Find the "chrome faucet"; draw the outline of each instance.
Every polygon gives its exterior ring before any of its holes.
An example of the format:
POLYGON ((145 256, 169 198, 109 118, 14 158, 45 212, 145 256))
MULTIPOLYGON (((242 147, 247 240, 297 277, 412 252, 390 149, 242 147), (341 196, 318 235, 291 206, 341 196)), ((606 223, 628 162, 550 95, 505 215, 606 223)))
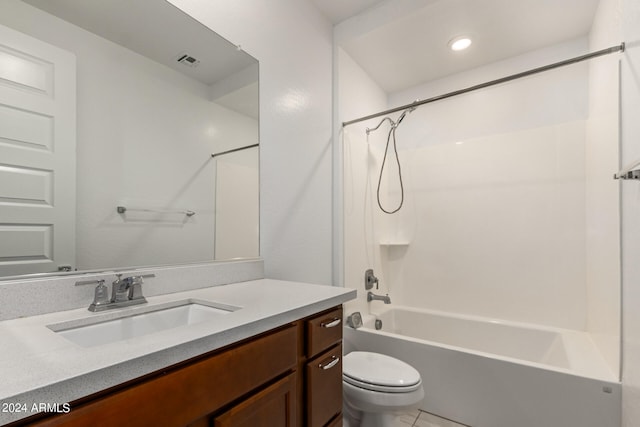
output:
POLYGON ((155 275, 130 276, 123 279, 121 278, 122 274, 117 274, 117 279, 112 284, 112 294, 111 303, 118 303, 122 302, 144 300, 138 303, 146 302, 146 300, 142 294, 142 290, 141 285, 144 283, 142 278, 149 277, 155 277, 155 275))
POLYGON ((367 301, 370 302, 375 300, 379 300, 384 302, 386 304, 390 304, 391 302, 389 295, 387 293, 385 296, 377 295, 370 291, 367 294, 367 301))
POLYGON ((123 279, 121 274, 116 274, 117 278, 112 284, 112 293, 110 299, 108 293, 108 289, 104 284, 104 279, 98 280, 82 281, 76 282, 76 286, 91 284, 98 284, 95 290, 94 302, 87 308, 93 312, 145 303, 147 302, 142 293, 142 286, 144 278, 156 277, 152 274, 127 277, 123 279))

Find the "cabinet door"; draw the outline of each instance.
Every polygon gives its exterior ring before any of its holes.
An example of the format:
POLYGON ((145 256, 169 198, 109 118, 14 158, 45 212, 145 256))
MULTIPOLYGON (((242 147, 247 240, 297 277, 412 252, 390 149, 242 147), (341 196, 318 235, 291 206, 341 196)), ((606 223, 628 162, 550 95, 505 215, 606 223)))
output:
POLYGON ((317 358, 307 363, 306 371, 307 377, 307 425, 310 427, 320 427, 324 426, 333 418, 342 411, 342 345, 339 345, 322 354, 317 358))
POLYGON ((214 427, 295 427, 296 416, 295 412, 296 408, 295 400, 296 396, 296 374, 293 373, 251 397, 214 419, 214 427))

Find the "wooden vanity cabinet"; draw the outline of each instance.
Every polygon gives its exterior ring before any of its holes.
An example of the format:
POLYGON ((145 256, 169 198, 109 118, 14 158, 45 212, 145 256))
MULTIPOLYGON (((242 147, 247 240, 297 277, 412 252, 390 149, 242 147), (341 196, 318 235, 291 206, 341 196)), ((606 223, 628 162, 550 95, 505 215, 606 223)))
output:
MULTIPOLYGON (((160 372, 140 382, 78 406, 72 405, 72 411, 66 414, 45 419, 34 425, 41 426, 63 426, 67 427, 104 426, 183 426, 201 423, 203 418, 207 419, 214 413, 242 398, 249 395, 257 389, 265 393, 281 391, 268 388, 279 377, 295 377, 297 361, 296 349, 298 325, 292 324, 217 353, 160 372)), ((296 405, 284 404, 281 409, 291 418, 295 417, 296 405)), ((284 427, 288 424, 276 424, 284 427)))
POLYGON ((337 308, 303 319, 222 349, 209 353, 72 403, 70 413, 35 416, 11 425, 83 427, 88 426, 119 426, 260 427, 318 427, 341 426, 342 394, 342 307, 337 308))
POLYGON ((304 380, 303 399, 304 405, 302 425, 310 427, 322 427, 336 425, 341 425, 342 415, 342 307, 337 307, 304 320, 305 332, 305 352, 300 358, 300 367, 299 372, 304 373, 304 380))

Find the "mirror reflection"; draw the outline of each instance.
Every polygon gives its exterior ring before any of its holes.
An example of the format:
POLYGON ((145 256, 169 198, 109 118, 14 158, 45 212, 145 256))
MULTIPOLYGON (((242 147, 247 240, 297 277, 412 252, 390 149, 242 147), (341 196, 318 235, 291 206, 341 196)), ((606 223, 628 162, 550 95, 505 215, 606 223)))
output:
POLYGON ((0 216, 0 276, 5 278, 37 273, 121 269, 146 266, 169 265, 258 256, 258 125, 258 61, 164 0, 109 1, 91 0, 4 0, 0 5, 0 216))

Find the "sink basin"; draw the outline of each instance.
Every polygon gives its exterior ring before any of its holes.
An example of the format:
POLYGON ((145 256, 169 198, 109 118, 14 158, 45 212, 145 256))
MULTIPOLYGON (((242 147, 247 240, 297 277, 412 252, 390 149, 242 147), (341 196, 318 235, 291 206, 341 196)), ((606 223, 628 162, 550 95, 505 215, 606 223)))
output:
POLYGON ((48 328, 67 339, 83 347, 91 347, 142 336, 178 327, 192 325, 216 319, 240 308, 219 304, 201 303, 188 301, 180 304, 161 308, 110 320, 98 320, 90 318, 83 324, 79 326, 71 326, 70 322, 54 325, 48 325, 48 328))

